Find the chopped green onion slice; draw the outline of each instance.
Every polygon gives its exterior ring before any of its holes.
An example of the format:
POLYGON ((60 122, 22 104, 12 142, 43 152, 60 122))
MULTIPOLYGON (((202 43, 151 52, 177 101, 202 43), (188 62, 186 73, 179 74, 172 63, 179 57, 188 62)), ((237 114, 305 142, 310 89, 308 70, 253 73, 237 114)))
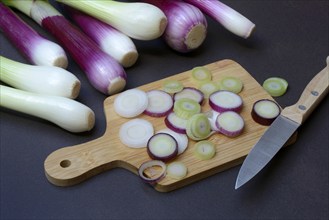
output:
POLYGON ((263 87, 271 96, 275 97, 282 96, 286 91, 288 87, 288 82, 284 79, 277 77, 273 77, 266 79, 263 83, 263 87))
POLYGON ((225 77, 219 81, 219 86, 221 90, 225 90, 233 92, 237 94, 237 93, 241 92, 243 88, 243 84, 241 80, 239 78, 230 76, 229 77, 225 77))
POLYGON ((186 128, 187 135, 192 139, 195 140, 202 140, 208 138, 211 133, 211 126, 207 116, 205 114, 201 113, 193 115, 189 120, 188 120, 186 128))
POLYGON ((210 82, 205 82, 200 84, 199 88, 203 93, 205 96, 205 98, 209 98, 210 94, 212 94, 214 92, 219 90, 219 86, 214 82, 212 81, 208 81, 210 82))
POLYGON ((194 146, 194 152, 195 156, 202 160, 208 160, 214 157, 216 152, 215 146, 213 142, 206 140, 205 140, 197 142, 194 146))
POLYGON ((212 80, 212 76, 210 70, 205 67, 201 66, 199 67, 194 67, 192 70, 192 78, 195 82, 199 83, 208 82, 212 80))
POLYGON ((188 119, 189 118, 196 114, 201 112, 201 107, 199 103, 194 100, 186 98, 183 98, 176 101, 175 100, 174 107, 174 113, 179 117, 184 119, 188 119))
POLYGON ((182 83, 180 81, 174 80, 168 80, 163 83, 163 90, 166 92, 171 94, 174 93, 182 91, 184 87, 182 83))

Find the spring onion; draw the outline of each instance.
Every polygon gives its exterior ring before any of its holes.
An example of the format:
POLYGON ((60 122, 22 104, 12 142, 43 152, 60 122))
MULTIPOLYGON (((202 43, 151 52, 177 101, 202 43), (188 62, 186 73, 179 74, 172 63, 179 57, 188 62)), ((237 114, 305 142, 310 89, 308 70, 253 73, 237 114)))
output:
POLYGON ((190 4, 183 2, 179 1, 165 0, 145 0, 143 1, 154 5, 160 8, 165 14, 168 20, 167 26, 163 35, 166 43, 173 49, 179 52, 185 53, 196 49, 200 47, 204 41, 206 37, 207 33, 207 21, 203 13, 196 7, 190 4))
POLYGON ((119 138, 122 143, 126 146, 132 148, 145 148, 147 145, 148 140, 153 136, 154 132, 153 125, 149 122, 147 120, 143 119, 135 118, 137 119, 133 119, 126 122, 120 127, 119 132, 119 138))
POLYGON ((191 70, 192 80, 197 84, 211 81, 212 80, 212 76, 211 72, 208 68, 201 66, 197 66, 199 67, 195 67, 191 70))
POLYGON ((187 174, 187 168, 185 164, 181 162, 176 161, 167 165, 167 176, 168 176, 174 179, 180 180, 184 178, 187 174))
POLYGON ((219 90, 219 86, 213 81, 208 81, 210 82, 206 82, 199 84, 199 87, 198 87, 200 91, 204 94, 205 98, 209 98, 210 95, 215 92, 219 90))
POLYGON ((147 90, 148 104, 148 105, 144 112, 144 114, 154 117, 160 117, 168 115, 172 110, 173 108, 173 100, 172 96, 165 92, 161 90, 157 90, 156 89, 148 91, 147 90))
POLYGON ((203 140, 209 137, 213 134, 210 123, 206 115, 202 113, 198 113, 189 118, 187 122, 186 130, 187 136, 193 140, 203 140))
POLYGON ((242 98, 238 95, 232 92, 224 90, 219 90, 219 91, 212 93, 209 97, 209 104, 212 109, 218 112, 231 111, 240 112, 242 108, 243 103, 242 98))
POLYGON ((251 115, 254 121, 262 125, 268 126, 269 125, 278 117, 281 111, 281 110, 278 104, 277 105, 274 101, 267 99, 263 99, 256 101, 253 105, 251 115))
POLYGON ((180 81, 174 80, 167 80, 163 83, 162 87, 164 91, 170 94, 176 93, 182 91, 184 87, 182 83, 180 81))
POLYGON ((144 40, 151 40, 160 37, 163 33, 167 25, 167 19, 164 13, 158 8, 150 4, 139 2, 138 3, 132 2, 120 2, 111 0, 107 1, 101 1, 87 0, 81 1, 61 0, 57 0, 57 1, 65 4, 82 11, 104 22, 109 24, 118 30, 127 35, 135 39, 144 40))
POLYGON ((188 138, 186 134, 181 134, 174 131, 170 129, 166 128, 156 132, 159 133, 166 133, 172 136, 177 141, 178 147, 178 155, 182 154, 187 148, 188 146, 188 138))
POLYGON ((65 8, 69 15, 78 26, 92 39, 99 45, 102 50, 112 56, 116 60, 124 67, 130 67, 135 64, 138 58, 138 53, 134 43, 128 36, 117 30, 111 26, 97 19, 77 10, 70 7, 65 7, 65 8))
POLYGON ((286 91, 288 87, 288 83, 285 79, 278 77, 271 77, 267 79, 263 82, 263 87, 271 96, 276 97, 282 96, 286 91))
POLYGON ((93 111, 88 107, 72 99, 66 98, 67 97, 45 95, 29 92, 24 91, 12 88, 6 86, 0 85, 0 106, 6 108, 23 113, 27 114, 47 120, 71 132, 82 132, 91 130, 93 128, 95 121, 95 116, 93 111))
POLYGON ((166 169, 167 167, 165 163, 159 160, 151 160, 146 162, 145 162, 139 167, 138 172, 139 175, 143 181, 152 185, 154 185, 166 176, 166 169))
POLYGON ((184 0, 184 1, 193 5, 197 7, 206 14, 218 22, 222 25, 228 30, 236 35, 244 38, 248 38, 251 34, 255 28, 255 24, 247 18, 235 10, 228 6, 217 0, 184 0))
POLYGON ((216 125, 218 129, 219 132, 229 137, 233 137, 237 136, 241 134, 244 128, 244 123, 245 125, 243 118, 237 113, 233 111, 227 111, 218 115, 216 121, 216 125))
POLYGON ((233 92, 237 94, 241 92, 243 88, 243 84, 241 80, 239 78, 231 76, 225 76, 227 77, 223 77, 218 83, 218 85, 221 90, 225 90, 233 92))
POLYGON ((216 120, 218 116, 219 114, 221 114, 216 111, 211 110, 203 113, 207 116, 207 117, 209 121, 211 128, 214 131, 218 131, 218 129, 216 125, 216 120))
MULTIPOLYGON (((40 25, 51 33, 66 49, 72 57, 86 74, 91 84, 99 91, 107 95, 111 95, 120 91, 123 89, 126 83, 126 73, 121 65, 109 55, 102 51, 97 45, 97 44, 76 27, 74 26, 50 4, 46 1, 38 0, 34 0, 14 1, 4 0, 5 3, 20 10, 32 18, 40 25)), ((81 3, 85 1, 77 1, 81 3)))
POLYGON ((155 160, 160 160, 164 162, 170 161, 171 160, 177 156, 178 152, 178 144, 174 137, 171 135, 167 133, 157 133, 150 138, 147 144, 147 152, 150 157, 151 158, 155 160))
POLYGON ((57 44, 48 40, 40 35, 21 19, 7 6, 0 2, 0 30, 32 64, 38 65, 55 66, 66 68, 68 64, 67 56, 62 48, 57 44))
POLYGON ((178 117, 173 111, 166 116, 164 121, 166 126, 170 129, 178 133, 182 134, 186 134, 186 129, 187 119, 182 119, 184 118, 178 117))
POLYGON ((77 77, 71 73, 62 68, 54 66, 41 66, 24 64, 4 57, 0 55, 0 80, 11 86, 15 87, 15 88, 27 91, 44 94, 61 96, 74 99, 78 96, 80 89, 81 84, 77 77))
POLYGON ((212 142, 208 140, 201 140, 203 141, 198 141, 194 146, 194 155, 198 158, 202 160, 208 160, 214 157, 216 153, 215 144, 212 142))
POLYGON ((194 115, 201 112, 201 107, 199 103, 194 100, 187 98, 181 98, 174 102, 174 108, 173 110, 175 114, 179 117, 183 119, 188 119, 194 115))
POLYGON ((176 101, 180 99, 185 98, 191 99, 197 102, 201 105, 203 102, 204 98, 204 94, 200 90, 193 87, 184 87, 181 91, 174 94, 174 101, 176 101))

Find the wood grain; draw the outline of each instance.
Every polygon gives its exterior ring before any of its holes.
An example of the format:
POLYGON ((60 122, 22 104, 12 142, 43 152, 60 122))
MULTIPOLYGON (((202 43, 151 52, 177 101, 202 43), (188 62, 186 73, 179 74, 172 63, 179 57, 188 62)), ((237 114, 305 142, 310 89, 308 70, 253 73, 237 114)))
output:
MULTIPOLYGON (((226 76, 234 76, 239 78, 243 81, 244 87, 240 94, 244 102, 241 114, 245 121, 246 126, 241 136, 233 138, 228 138, 218 133, 208 138, 216 144, 216 156, 210 160, 202 161, 196 158, 193 154, 193 146, 195 141, 189 140, 189 146, 186 151, 174 160, 185 162, 188 169, 188 174, 183 180, 176 180, 167 176, 154 186, 157 191, 164 192, 171 191, 242 163, 242 161, 267 128, 254 122, 250 115, 253 103, 258 100, 266 98, 274 100, 250 74, 236 62, 231 60, 224 60, 205 65, 213 73, 213 80, 218 80, 226 76)), ((114 112, 113 103, 116 95, 107 98, 104 102, 104 108, 107 124, 107 128, 103 136, 95 140, 78 145, 61 148, 55 151, 48 156, 44 163, 45 172, 48 179, 51 183, 60 186, 70 186, 81 182, 97 174, 116 167, 122 167, 136 174, 140 165, 144 162, 150 160, 145 149, 132 149, 125 146, 121 143, 118 137, 118 132, 121 125, 129 120, 119 116, 114 112)), ((195 86, 191 78, 191 70, 148 84, 138 87, 145 91, 153 89, 161 89, 163 82, 168 79, 181 81, 186 86, 195 86)), ((139 118, 144 118, 153 124, 155 131, 165 128, 164 117, 158 118, 153 118, 142 114, 139 118)), ((209 110, 208 102, 205 102, 202 107, 203 112, 209 110)))

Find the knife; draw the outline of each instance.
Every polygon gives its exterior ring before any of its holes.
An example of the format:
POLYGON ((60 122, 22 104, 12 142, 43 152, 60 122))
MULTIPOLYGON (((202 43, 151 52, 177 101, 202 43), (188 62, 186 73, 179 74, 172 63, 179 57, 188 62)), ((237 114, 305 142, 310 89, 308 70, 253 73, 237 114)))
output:
POLYGON ((321 71, 309 82, 296 104, 283 109, 281 113, 273 122, 260 139, 251 150, 243 162, 236 181, 235 189, 237 189, 246 183, 265 167, 268 163, 282 147, 294 133, 298 128, 308 117, 315 108, 328 93, 329 69, 329 55, 327 58, 327 66, 321 71))

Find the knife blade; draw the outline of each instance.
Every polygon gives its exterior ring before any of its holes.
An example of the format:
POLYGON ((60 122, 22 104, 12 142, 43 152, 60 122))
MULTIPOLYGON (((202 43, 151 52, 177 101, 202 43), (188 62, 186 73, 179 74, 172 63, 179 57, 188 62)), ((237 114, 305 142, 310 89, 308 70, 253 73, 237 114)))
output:
POLYGON ((237 189, 249 181, 266 166, 269 162, 285 144, 288 140, 300 126, 308 117, 315 108, 327 94, 329 90, 328 88, 329 74, 329 55, 327 58, 327 66, 312 79, 305 88, 296 104, 283 109, 281 113, 270 126, 251 150, 245 159, 240 169, 235 185, 235 189, 237 189))

